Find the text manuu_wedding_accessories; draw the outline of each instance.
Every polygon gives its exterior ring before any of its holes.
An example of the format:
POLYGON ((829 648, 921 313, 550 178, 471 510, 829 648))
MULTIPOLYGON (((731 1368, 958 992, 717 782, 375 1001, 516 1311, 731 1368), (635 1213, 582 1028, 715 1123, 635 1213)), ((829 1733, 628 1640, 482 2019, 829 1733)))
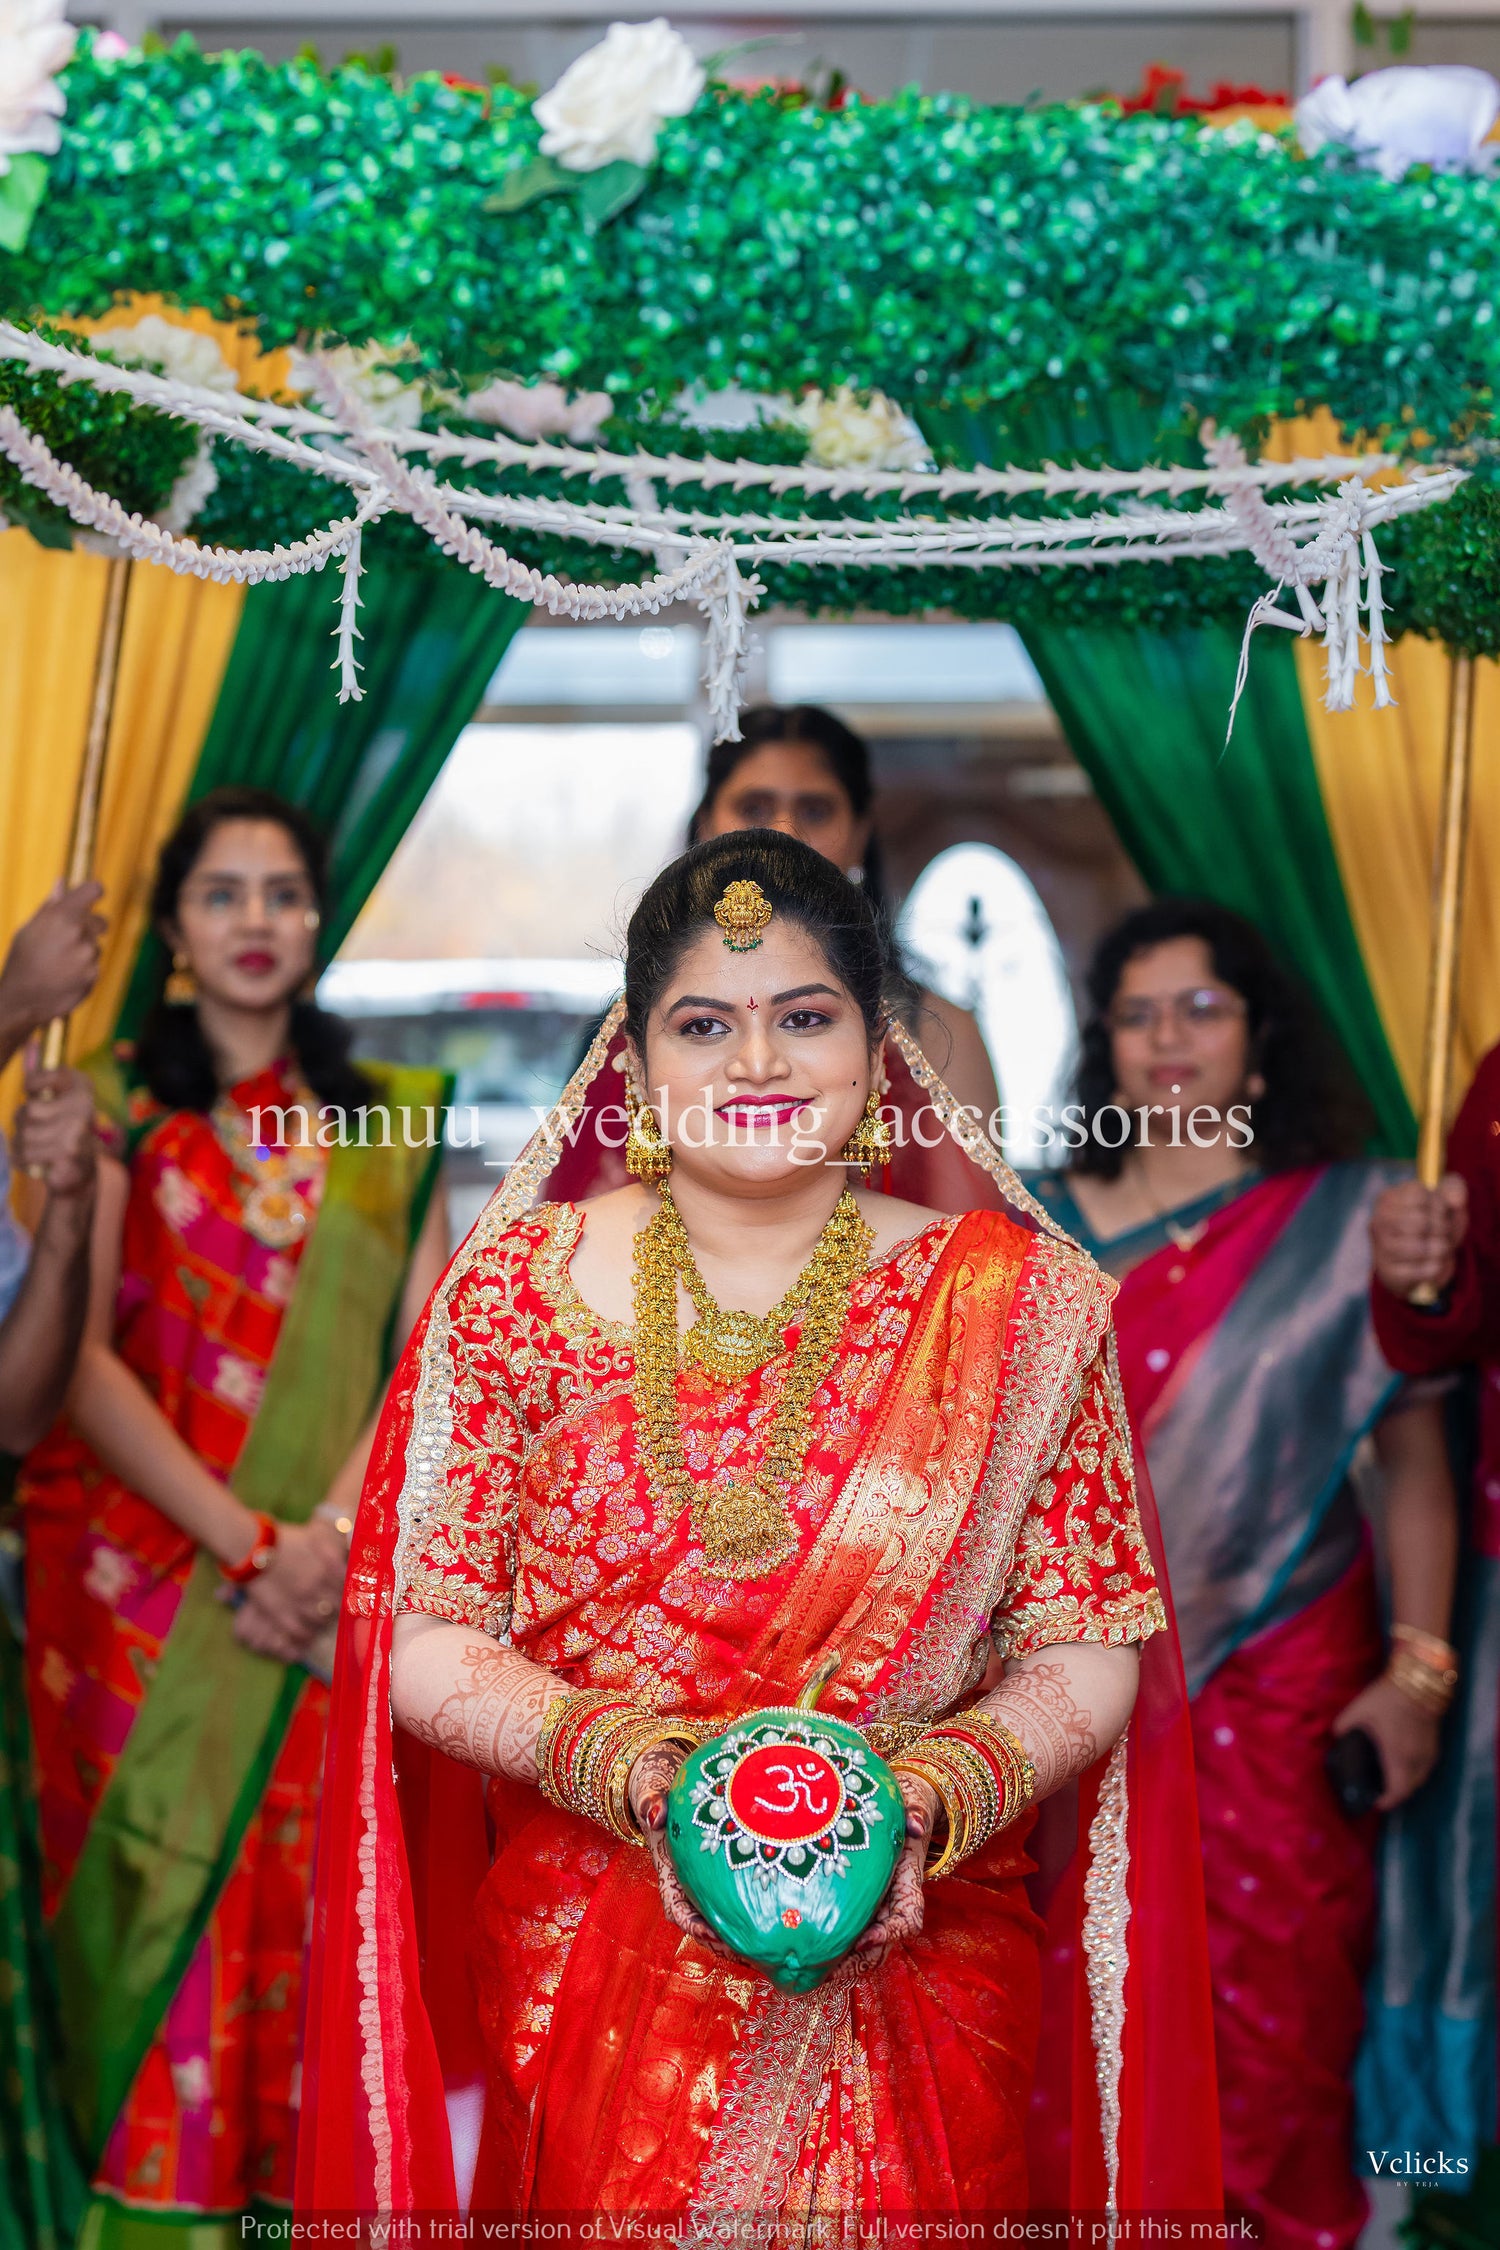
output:
POLYGON ((719 1307, 701 1277, 669 1187, 659 1185, 662 1208, 634 1241, 635 1398, 645 1455, 657 1495, 673 1508, 689 1504, 697 1537, 709 1563, 736 1577, 759 1576, 793 1551, 796 1533, 783 1494, 798 1483, 812 1435, 808 1409, 833 1359, 848 1313, 854 1281, 867 1265, 874 1237, 850 1190, 843 1190, 807 1264, 775 1308, 764 1317, 719 1307), (748 1477, 723 1485, 699 1484, 687 1470, 677 1403, 678 1366, 684 1357, 722 1382, 740 1382, 784 1351, 784 1329, 797 1320, 801 1328, 759 1468, 748 1477), (676 1307, 680 1275, 698 1315, 687 1335, 679 1340, 676 1307))
POLYGON ((758 948, 773 917, 773 909, 756 881, 742 878, 729 884, 714 909, 714 917, 724 934, 723 943, 731 950, 746 951, 758 948))

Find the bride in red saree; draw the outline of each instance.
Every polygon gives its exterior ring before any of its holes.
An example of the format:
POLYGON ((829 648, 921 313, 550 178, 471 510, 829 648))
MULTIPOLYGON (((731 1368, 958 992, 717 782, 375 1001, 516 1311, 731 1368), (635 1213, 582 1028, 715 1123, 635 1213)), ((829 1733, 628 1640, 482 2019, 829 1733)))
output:
POLYGON ((889 960, 873 913, 842 874, 795 840, 756 831, 701 844, 656 880, 630 924, 626 990, 570 1088, 448 1270, 393 1382, 357 1524, 340 1643, 313 1930, 298 2197, 304 2215, 481 2212, 528 2219, 643 2213, 701 2232, 732 2216, 801 2228, 892 2213, 1211 2212, 1219 2200, 1206 1960, 1185 1705, 1137 1498, 1109 1327, 1110 1283, 1043 1216, 888 1017, 889 960), (664 1793, 689 1738, 797 1696, 824 1677, 823 1711, 866 1728, 895 1763, 907 1807, 907 1841, 876 1920, 815 1990, 786 1994, 724 1949, 683 1893, 665 1848, 664 1793), (970 1159, 998 1183, 1010 1207, 951 1216, 846 1187, 847 1165, 872 1163, 881 1037, 892 1037, 970 1159), (533 1202, 567 1126, 622 1021, 641 1077, 632 1136, 641 1184, 577 1205, 533 1202), (1015 1755, 1008 1821, 975 1813, 964 1764, 986 1742, 1015 1755), (734 1380, 709 1345, 760 1336, 734 1380))

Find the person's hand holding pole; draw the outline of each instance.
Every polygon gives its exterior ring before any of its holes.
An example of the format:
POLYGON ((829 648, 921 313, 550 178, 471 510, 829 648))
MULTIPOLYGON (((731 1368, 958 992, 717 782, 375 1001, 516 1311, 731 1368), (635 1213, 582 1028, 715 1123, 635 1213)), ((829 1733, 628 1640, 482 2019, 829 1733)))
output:
POLYGON ((0 1067, 36 1032, 56 1018, 66 1017, 86 999, 98 977, 104 920, 96 910, 103 886, 91 880, 67 889, 59 882, 42 906, 16 931, 0 971, 0 1067))
POLYGON ((1375 1274, 1388 1290, 1404 1300, 1434 1302, 1450 1287, 1456 1268, 1457 1254, 1468 1227, 1468 1195, 1465 1180, 1451 1173, 1430 1188, 1415 1178, 1386 1189, 1375 1204, 1371 1220, 1371 1245, 1375 1274))

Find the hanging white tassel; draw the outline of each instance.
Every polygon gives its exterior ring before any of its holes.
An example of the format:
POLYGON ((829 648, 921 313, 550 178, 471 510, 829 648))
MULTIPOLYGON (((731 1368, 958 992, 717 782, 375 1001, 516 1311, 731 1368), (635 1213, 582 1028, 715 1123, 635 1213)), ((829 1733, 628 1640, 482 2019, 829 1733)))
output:
POLYGON ((699 598, 706 622, 703 678, 714 740, 739 740, 740 682, 748 652, 747 611, 764 589, 756 577, 742 578, 732 550, 724 549, 718 570, 699 598))
POLYGON ((356 528, 341 559, 341 589, 335 666, 340 672, 339 703, 364 700, 354 643, 362 638, 356 619, 361 602, 360 583, 362 572, 362 531, 356 528))
POLYGON ((1365 607, 1374 705, 1376 709, 1395 707, 1396 701, 1391 684, 1386 652, 1388 639, 1385 627, 1382 588, 1383 569, 1373 536, 1367 530, 1362 537, 1365 590, 1365 607))
MULTIPOLYGON (((1238 705, 1247 683, 1251 637, 1261 624, 1273 624, 1307 637, 1310 624, 1292 617, 1275 605, 1285 586, 1279 581, 1268 593, 1259 597, 1253 605, 1246 622, 1226 729, 1225 742, 1226 750, 1232 735, 1238 705)), ((1320 627, 1323 620, 1313 604, 1313 613, 1320 627)), ((1297 587, 1299 598, 1305 594, 1305 589, 1297 587)))

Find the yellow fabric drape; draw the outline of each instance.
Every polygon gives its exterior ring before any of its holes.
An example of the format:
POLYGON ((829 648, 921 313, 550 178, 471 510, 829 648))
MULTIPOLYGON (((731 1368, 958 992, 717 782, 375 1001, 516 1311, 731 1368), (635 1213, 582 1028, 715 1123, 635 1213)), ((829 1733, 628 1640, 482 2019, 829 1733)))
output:
MULTIPOLYGON (((1301 696, 1327 818, 1355 930, 1394 1058, 1415 1108, 1419 1101, 1432 921, 1432 880, 1449 699, 1450 659, 1442 645, 1407 635, 1387 650, 1396 707, 1378 712, 1369 706, 1338 714, 1323 709, 1322 649, 1310 642, 1296 645, 1301 696)), ((1457 1094, 1466 1088, 1483 1053, 1500 1038, 1500 791, 1500 666, 1484 660, 1476 666, 1475 751, 1453 1085, 1457 1094)))
MULTIPOLYGON (((1315 641, 1298 641, 1295 651, 1304 714, 1329 828, 1355 932, 1394 1059, 1414 1109, 1419 1107, 1432 932, 1432 881, 1450 689, 1450 659, 1441 644, 1406 635, 1386 651, 1397 705, 1377 713, 1364 687, 1364 706, 1343 714, 1326 711, 1322 649, 1315 641)), ((1455 1094, 1466 1089, 1480 1056, 1500 1037, 1500 802, 1494 787, 1500 756, 1500 668, 1486 660, 1476 667, 1475 759, 1453 1073, 1455 1094)), ((1331 413, 1322 408, 1314 417, 1275 425, 1263 450, 1274 460, 1344 450, 1348 440, 1331 413)))
MULTIPOLYGON (((212 716, 240 618, 244 589, 180 577, 159 566, 136 564, 132 570, 95 862, 109 922, 99 983, 74 1022, 70 1046, 75 1057, 110 1035, 143 931, 155 857, 182 805, 212 716)), ((105 560, 82 551, 45 549, 21 529, 0 533, 0 949, 44 898, 63 870, 85 735, 107 575, 105 560)), ((0 1080, 0 1112, 13 1105, 14 1086, 0 1080)))
MULTIPOLYGON (((154 860, 181 808, 207 732, 240 618, 245 589, 182 578, 160 566, 133 566, 99 827, 95 872, 105 886, 104 911, 109 919, 99 983, 71 1026, 70 1053, 86 1053, 112 1031, 144 929, 154 860)), ((44 549, 19 529, 0 535, 0 949, 45 896, 63 869, 88 715, 106 580, 106 563, 88 552, 44 549)), ((106 332, 155 314, 176 326, 213 337, 242 388, 271 394, 284 388, 290 365, 286 352, 262 353, 252 329, 173 305, 158 295, 126 294, 98 319, 66 322, 84 333, 106 332)), ((19 1093, 16 1066, 0 1078, 0 1116, 9 1116, 19 1093)))

